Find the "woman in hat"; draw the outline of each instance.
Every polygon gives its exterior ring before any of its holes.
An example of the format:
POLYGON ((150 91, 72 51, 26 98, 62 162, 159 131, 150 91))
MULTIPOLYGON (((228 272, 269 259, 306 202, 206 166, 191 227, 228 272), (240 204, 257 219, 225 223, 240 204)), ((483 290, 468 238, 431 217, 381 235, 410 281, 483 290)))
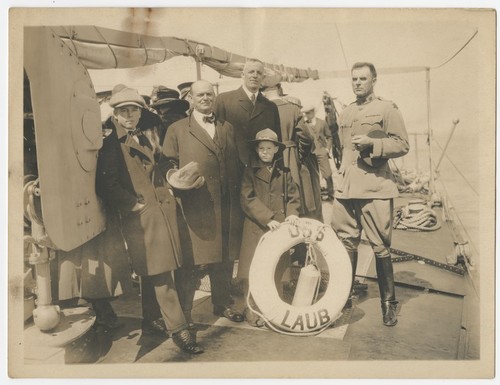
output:
MULTIPOLYGON (((242 181, 240 199, 242 208, 246 216, 243 229, 243 235, 238 268, 238 278, 244 281, 244 294, 246 298, 248 291, 248 279, 251 261, 260 238, 266 231, 278 229, 281 222, 285 221, 297 225, 300 206, 300 199, 298 189, 289 172, 276 159, 285 147, 283 143, 279 142, 276 133, 270 129, 265 129, 258 132, 255 139, 249 143, 254 146, 258 159, 244 170, 242 181)), ((248 309, 244 311, 245 317, 251 326, 263 326, 263 321, 248 309)), ((280 285, 286 265, 289 261, 282 259, 276 270, 277 280, 280 285)))
POLYGON ((105 138, 98 157, 96 190, 110 210, 120 215, 123 233, 131 259, 134 271, 153 286, 160 309, 169 333, 176 345, 186 352, 196 354, 203 352, 190 333, 180 305, 173 279, 173 271, 179 267, 181 263, 176 215, 175 199, 171 194, 164 178, 158 170, 151 142, 137 128, 143 110, 146 106, 144 100, 135 89, 125 87, 113 94, 109 102, 113 110, 112 122, 114 126, 111 133, 105 138))

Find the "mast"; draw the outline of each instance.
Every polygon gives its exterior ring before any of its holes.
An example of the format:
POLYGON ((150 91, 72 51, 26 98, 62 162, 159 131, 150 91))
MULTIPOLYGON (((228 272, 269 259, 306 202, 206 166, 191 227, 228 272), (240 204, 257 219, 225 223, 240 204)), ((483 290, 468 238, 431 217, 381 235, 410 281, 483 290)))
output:
POLYGON ((432 145, 432 139, 431 116, 430 89, 430 67, 426 67, 426 88, 427 110, 427 141, 429 148, 429 172, 430 170, 429 179, 429 193, 431 196, 435 194, 435 177, 433 168, 432 145))

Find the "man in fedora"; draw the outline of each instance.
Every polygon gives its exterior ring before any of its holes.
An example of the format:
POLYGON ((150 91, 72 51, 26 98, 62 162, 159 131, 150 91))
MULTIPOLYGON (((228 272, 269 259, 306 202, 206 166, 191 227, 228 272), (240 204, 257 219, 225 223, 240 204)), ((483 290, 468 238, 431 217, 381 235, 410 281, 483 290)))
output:
POLYGON ((239 203, 240 180, 237 149, 234 141, 232 124, 225 122, 221 122, 213 112, 215 96, 212 84, 203 79, 192 84, 190 91, 193 111, 190 116, 173 124, 168 130, 163 147, 162 171, 167 174, 167 178, 180 202, 186 231, 182 231, 183 225, 179 224, 183 248, 184 264, 176 273, 176 280, 180 298, 186 318, 190 319, 198 271, 202 268, 207 268, 210 280, 214 315, 225 317, 234 322, 242 322, 244 316, 231 308, 230 289, 234 258, 238 256, 241 240, 243 215, 239 203))
POLYGON ((181 252, 179 248, 179 238, 176 220, 176 208, 175 199, 170 192, 165 180, 158 168, 151 143, 137 128, 143 110, 146 106, 144 100, 135 89, 125 87, 112 94, 109 104, 113 107, 112 130, 104 140, 99 154, 96 177, 96 190, 103 200, 107 209, 121 217, 122 232, 126 242, 134 271, 153 287, 164 321, 175 344, 184 351, 193 354, 203 353, 203 349, 199 347, 190 332, 180 305, 173 279, 173 271, 181 265, 181 252))
POLYGON ((186 111, 189 111, 190 105, 188 101, 179 98, 179 92, 173 89, 168 88, 162 85, 154 87, 151 98, 151 107, 160 115, 162 122, 159 128, 159 132, 160 144, 163 144, 166 133, 171 124, 187 116, 186 111))
POLYGON ((366 62, 354 63, 351 72, 352 88, 357 100, 343 110, 339 119, 339 132, 343 151, 342 162, 339 172, 341 177, 336 186, 335 199, 333 205, 332 225, 348 252, 353 268, 353 283, 356 270, 361 232, 363 229, 375 255, 377 276, 381 300, 384 326, 394 326, 397 322, 397 306, 390 249, 393 219, 393 199, 398 196, 398 190, 392 178, 392 174, 387 159, 400 157, 408 153, 409 149, 408 137, 402 116, 397 106, 392 102, 375 96, 374 89, 377 79, 377 74, 374 64, 366 62))

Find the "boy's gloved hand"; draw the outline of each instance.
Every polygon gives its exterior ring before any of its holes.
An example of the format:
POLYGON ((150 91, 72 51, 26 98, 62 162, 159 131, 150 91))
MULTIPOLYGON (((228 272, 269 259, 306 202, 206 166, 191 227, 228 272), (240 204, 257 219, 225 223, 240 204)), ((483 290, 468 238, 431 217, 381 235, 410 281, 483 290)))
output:
POLYGON ((285 222, 289 223, 295 226, 298 226, 299 224, 299 217, 295 215, 288 215, 290 216, 286 217, 285 222))
POLYGON ((275 231, 276 230, 280 227, 280 223, 275 220, 271 220, 267 225, 267 226, 271 231, 275 231))

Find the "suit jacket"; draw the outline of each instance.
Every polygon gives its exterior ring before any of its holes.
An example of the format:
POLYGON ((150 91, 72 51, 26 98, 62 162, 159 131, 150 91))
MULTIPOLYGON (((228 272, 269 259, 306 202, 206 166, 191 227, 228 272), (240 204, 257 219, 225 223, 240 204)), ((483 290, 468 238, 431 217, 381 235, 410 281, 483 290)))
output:
POLYGON ((176 269, 181 263, 180 245, 176 217, 176 208, 175 199, 169 191, 169 187, 158 168, 153 152, 148 148, 139 144, 121 127, 115 124, 110 135, 104 139, 97 163, 96 189, 109 209, 121 217, 122 229, 135 272, 139 275, 155 275, 176 269), (141 202, 146 205, 137 212, 130 211, 137 202, 141 202))
POLYGON ((237 161, 237 151, 234 141, 233 127, 227 122, 216 121, 215 135, 213 140, 208 134, 196 121, 193 116, 189 117, 172 124, 167 132, 163 146, 163 158, 160 162, 163 173, 174 167, 182 167, 192 161, 198 162, 201 174, 205 179, 205 183, 200 189, 184 190, 173 189, 179 200, 183 215, 183 219, 187 225, 188 231, 183 241, 184 260, 186 264, 205 264, 230 260, 238 258, 241 239, 243 215, 240 208, 239 199, 240 184, 239 165, 237 161))
POLYGON ((243 165, 248 165, 251 159, 257 158, 254 150, 249 146, 248 142, 255 139, 257 132, 266 128, 273 130, 281 142, 281 131, 279 113, 276 105, 259 93, 254 106, 241 86, 239 89, 219 94, 215 103, 215 113, 218 120, 229 122, 234 128, 235 138, 240 160, 243 165))
POLYGON ((339 122, 339 133, 342 149, 342 163, 339 171, 342 177, 339 183, 335 183, 336 189, 335 197, 339 199, 386 199, 398 197, 398 190, 396 185, 393 181, 393 176, 387 161, 379 167, 372 167, 366 164, 360 157, 359 153, 352 144, 351 136, 360 134, 367 135, 372 131, 383 130, 388 137, 384 138, 374 139, 374 145, 370 157, 384 159, 395 158, 405 155, 409 150, 408 136, 402 116, 396 105, 392 102, 372 95, 364 104, 360 105, 353 103, 346 108, 340 115, 339 122))

